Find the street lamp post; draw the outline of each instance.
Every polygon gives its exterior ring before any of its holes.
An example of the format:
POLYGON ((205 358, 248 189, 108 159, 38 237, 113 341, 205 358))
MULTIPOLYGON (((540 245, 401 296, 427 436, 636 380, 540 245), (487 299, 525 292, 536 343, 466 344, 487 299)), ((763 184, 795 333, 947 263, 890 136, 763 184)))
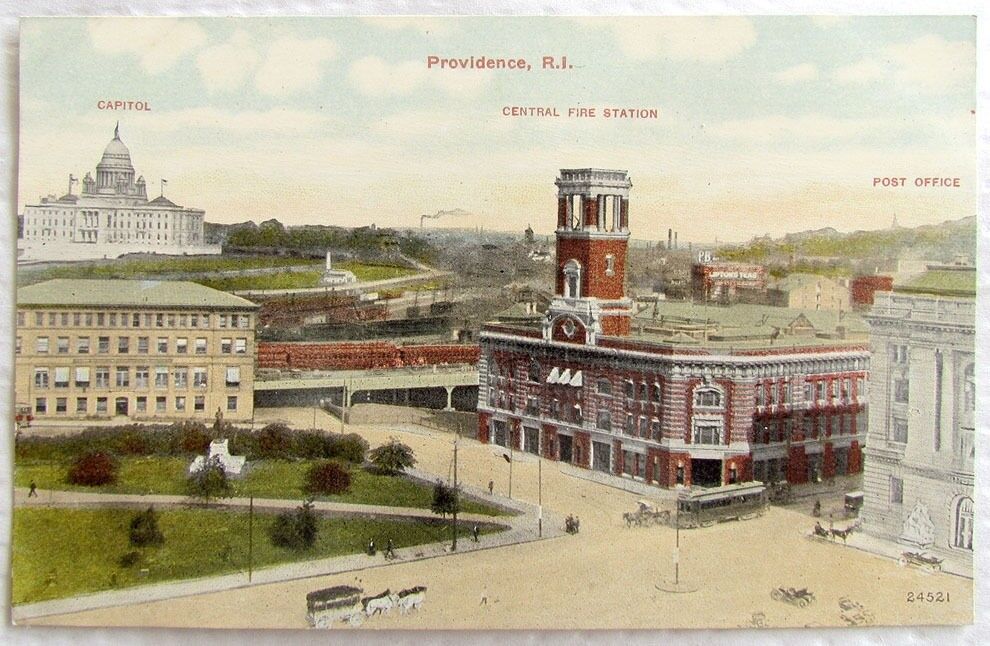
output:
POLYGON ((542 515, 542 456, 538 456, 538 537, 542 537, 542 526, 543 522, 542 515))

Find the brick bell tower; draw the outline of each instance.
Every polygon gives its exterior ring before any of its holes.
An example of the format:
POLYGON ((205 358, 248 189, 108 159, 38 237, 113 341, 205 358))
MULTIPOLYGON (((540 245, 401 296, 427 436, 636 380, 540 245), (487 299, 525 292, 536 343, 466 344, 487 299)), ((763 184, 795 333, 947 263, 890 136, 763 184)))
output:
POLYGON ((633 301, 625 296, 625 267, 629 236, 628 221, 628 197, 631 184, 626 171, 595 169, 562 169, 555 183, 558 188, 558 210, 556 236, 556 291, 543 324, 543 339, 582 344, 596 345, 598 335, 619 336, 630 334, 633 301))

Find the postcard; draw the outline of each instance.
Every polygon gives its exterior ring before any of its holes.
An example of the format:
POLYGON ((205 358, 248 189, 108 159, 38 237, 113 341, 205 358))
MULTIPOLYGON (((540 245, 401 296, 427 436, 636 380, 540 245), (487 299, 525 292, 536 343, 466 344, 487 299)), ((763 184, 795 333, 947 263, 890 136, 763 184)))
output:
POLYGON ((675 17, 25 18, 20 22, 11 614, 20 626, 332 629, 643 629, 959 625, 973 622, 976 425, 976 18, 969 16, 734 16, 675 17))

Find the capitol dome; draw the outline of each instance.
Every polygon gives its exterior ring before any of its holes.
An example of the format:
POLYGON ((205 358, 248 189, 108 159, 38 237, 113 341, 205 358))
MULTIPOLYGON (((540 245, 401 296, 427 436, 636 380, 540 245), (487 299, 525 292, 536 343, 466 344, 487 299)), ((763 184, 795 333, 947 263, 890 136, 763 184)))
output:
POLYGON ((98 169, 101 167, 110 168, 129 169, 133 171, 129 150, 125 144, 120 140, 119 133, 119 125, 115 127, 114 138, 107 145, 104 151, 101 159, 98 165, 98 169))
POLYGON ((134 182, 135 172, 131 160, 129 150, 121 140, 119 134, 119 122, 114 130, 114 137, 107 145, 100 161, 97 165, 96 191, 102 194, 133 194, 137 191, 134 182))

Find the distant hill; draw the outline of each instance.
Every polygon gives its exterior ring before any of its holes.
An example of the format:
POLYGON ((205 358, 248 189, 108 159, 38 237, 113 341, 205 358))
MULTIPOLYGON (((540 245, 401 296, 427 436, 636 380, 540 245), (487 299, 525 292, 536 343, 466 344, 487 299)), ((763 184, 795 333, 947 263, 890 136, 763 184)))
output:
POLYGON ((777 239, 760 238, 743 245, 722 247, 716 252, 724 259, 762 263, 778 269, 777 274, 793 271, 815 271, 816 266, 827 269, 818 273, 846 274, 871 266, 878 267, 889 266, 898 259, 924 259, 933 261, 948 262, 961 255, 973 260, 976 253, 976 216, 911 228, 903 227, 845 233, 828 228, 789 234, 777 239))

